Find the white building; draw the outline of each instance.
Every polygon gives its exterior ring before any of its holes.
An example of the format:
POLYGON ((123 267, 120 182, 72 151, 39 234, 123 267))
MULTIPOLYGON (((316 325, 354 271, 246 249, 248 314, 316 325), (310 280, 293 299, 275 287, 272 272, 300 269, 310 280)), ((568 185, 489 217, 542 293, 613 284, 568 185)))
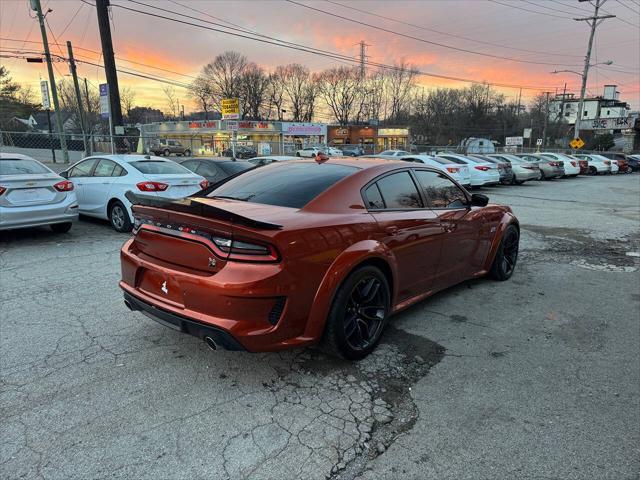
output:
MULTIPOLYGON (((582 120, 595 120, 607 118, 622 118, 627 117, 630 106, 625 102, 619 100, 619 93, 616 89, 617 85, 605 85, 603 95, 595 97, 588 97, 584 99, 583 108, 582 120)), ((579 98, 572 94, 557 94, 549 103, 549 119, 553 121, 563 121, 569 124, 575 124, 576 118, 578 112, 579 98)))

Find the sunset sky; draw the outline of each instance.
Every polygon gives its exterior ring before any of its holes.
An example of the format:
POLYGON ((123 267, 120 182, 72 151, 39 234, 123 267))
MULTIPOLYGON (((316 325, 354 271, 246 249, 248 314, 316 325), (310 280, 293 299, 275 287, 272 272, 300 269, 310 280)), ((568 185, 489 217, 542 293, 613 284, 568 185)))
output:
MULTIPOLYGON (((118 5, 203 25, 200 20, 251 31, 281 40, 356 58, 361 40, 367 42, 368 61, 389 64, 403 58, 425 73, 512 85, 498 88, 512 99, 518 96, 518 85, 536 88, 522 90, 523 103, 542 90, 561 92, 566 81, 570 92, 579 92, 579 76, 571 73, 551 74, 553 70, 567 69, 581 71, 589 33, 588 25, 571 19, 593 13, 590 3, 573 0, 520 0, 346 1, 295 1, 329 13, 322 13, 284 0, 226 1, 192 0, 111 0, 113 18, 112 31, 117 67, 184 84, 190 83, 203 65, 225 50, 237 50, 268 70, 279 64, 299 62, 316 71, 343 64, 333 59, 157 18, 115 7, 118 5), (190 19, 161 9, 195 17, 190 19), (495 56, 538 63, 517 62, 495 56), (483 54, 463 52, 447 46, 483 54), (357 24, 348 19, 372 25, 357 24)), ((588 94, 602 94, 603 84, 617 84, 623 100, 638 110, 640 105, 640 0, 607 0, 604 11, 619 17, 607 20, 598 28, 591 63, 614 61, 613 65, 593 68, 589 75, 588 94)), ((78 0, 42 0, 43 10, 52 9, 48 16, 50 42, 72 40, 78 59, 100 63, 100 45, 95 8, 78 0)), ((24 50, 42 50, 40 30, 26 0, 0 0, 0 54, 12 54, 24 50)), ((133 87, 137 95, 136 103, 167 109, 161 83, 121 73, 119 79, 120 85, 133 87)), ((16 80, 36 87, 40 77, 47 78, 46 66, 27 62, 23 59, 0 58, 16 80)), ((443 86, 463 86, 469 83, 420 75, 419 83, 427 89, 443 86)), ((80 63, 78 73, 96 85, 104 81, 103 69, 80 63)), ((184 87, 175 88, 187 111, 195 108, 184 87)), ((57 63, 56 77, 69 73, 65 63, 57 63)), ((60 55, 61 51, 53 44, 52 53, 60 55)), ((210 28, 221 28, 209 23, 210 28)))

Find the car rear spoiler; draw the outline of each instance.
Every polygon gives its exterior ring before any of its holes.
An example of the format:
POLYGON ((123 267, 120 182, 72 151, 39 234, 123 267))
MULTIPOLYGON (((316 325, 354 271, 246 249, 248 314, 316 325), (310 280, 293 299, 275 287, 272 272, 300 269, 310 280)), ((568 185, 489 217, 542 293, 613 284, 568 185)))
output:
POLYGON ((198 197, 190 197, 179 199, 171 199, 141 194, 137 194, 131 191, 127 191, 124 196, 134 205, 158 208, 183 213, 198 215, 207 218, 213 218, 222 220, 255 228, 269 230, 277 230, 282 228, 282 225, 260 221, 243 216, 233 212, 204 203, 198 201, 198 197))

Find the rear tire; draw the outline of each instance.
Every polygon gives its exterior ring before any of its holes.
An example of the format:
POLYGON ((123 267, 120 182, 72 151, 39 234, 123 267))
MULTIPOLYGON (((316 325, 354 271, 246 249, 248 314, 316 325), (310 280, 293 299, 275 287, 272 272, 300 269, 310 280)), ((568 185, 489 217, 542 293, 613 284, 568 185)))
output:
POLYGON ((521 181, 516 180, 515 183, 517 185, 521 185, 525 183, 525 181, 523 180, 519 180, 521 181))
POLYGON ((72 222, 65 222, 67 223, 51 224, 50 226, 51 230, 56 233, 66 233, 70 230, 72 226, 72 222))
POLYGON ((190 156, 191 156, 191 151, 189 150, 185 150, 183 156, 187 157, 190 156))
POLYGON ((549 180, 549 179, 544 172, 544 171, 541 170, 540 173, 540 180, 545 181, 549 180))
POLYGON ((115 200, 111 205, 109 209, 109 219, 112 226, 115 230, 122 233, 131 231, 133 226, 126 209, 124 205, 119 200, 115 200))
POLYGON ((597 168, 593 166, 589 166, 589 174, 592 175, 597 175, 598 173, 597 168))
POLYGON ((513 225, 509 225, 505 230, 503 234, 495 257, 489 273, 490 277, 499 281, 504 281, 510 278, 514 271, 517 261, 519 246, 519 233, 517 228, 513 225))
POLYGON ((351 273, 338 288, 329 312, 322 341, 321 348, 329 354, 351 360, 358 360, 365 357, 374 350, 380 339, 388 318, 390 310, 390 289, 386 278, 380 270, 373 266, 364 266, 351 273))
POLYGON ((168 157, 169 155, 170 157, 170 151, 169 149, 165 149, 163 152, 163 155, 168 157))

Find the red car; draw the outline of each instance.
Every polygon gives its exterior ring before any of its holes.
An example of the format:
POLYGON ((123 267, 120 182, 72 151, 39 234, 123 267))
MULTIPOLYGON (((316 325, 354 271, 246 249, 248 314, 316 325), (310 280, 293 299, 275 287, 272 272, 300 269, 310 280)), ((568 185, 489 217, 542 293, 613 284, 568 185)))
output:
POLYGON ((122 279, 120 283, 128 308, 141 311, 162 324, 204 339, 210 347, 259 352, 279 350, 322 343, 327 350, 350 359, 361 359, 376 347, 389 316, 458 282, 487 275, 502 281, 512 276, 518 255, 519 225, 509 206, 487 205, 488 197, 467 192, 442 171, 422 165, 376 159, 335 159, 277 162, 245 172, 213 188, 179 201, 129 193, 135 218, 134 235, 121 249, 122 279))

